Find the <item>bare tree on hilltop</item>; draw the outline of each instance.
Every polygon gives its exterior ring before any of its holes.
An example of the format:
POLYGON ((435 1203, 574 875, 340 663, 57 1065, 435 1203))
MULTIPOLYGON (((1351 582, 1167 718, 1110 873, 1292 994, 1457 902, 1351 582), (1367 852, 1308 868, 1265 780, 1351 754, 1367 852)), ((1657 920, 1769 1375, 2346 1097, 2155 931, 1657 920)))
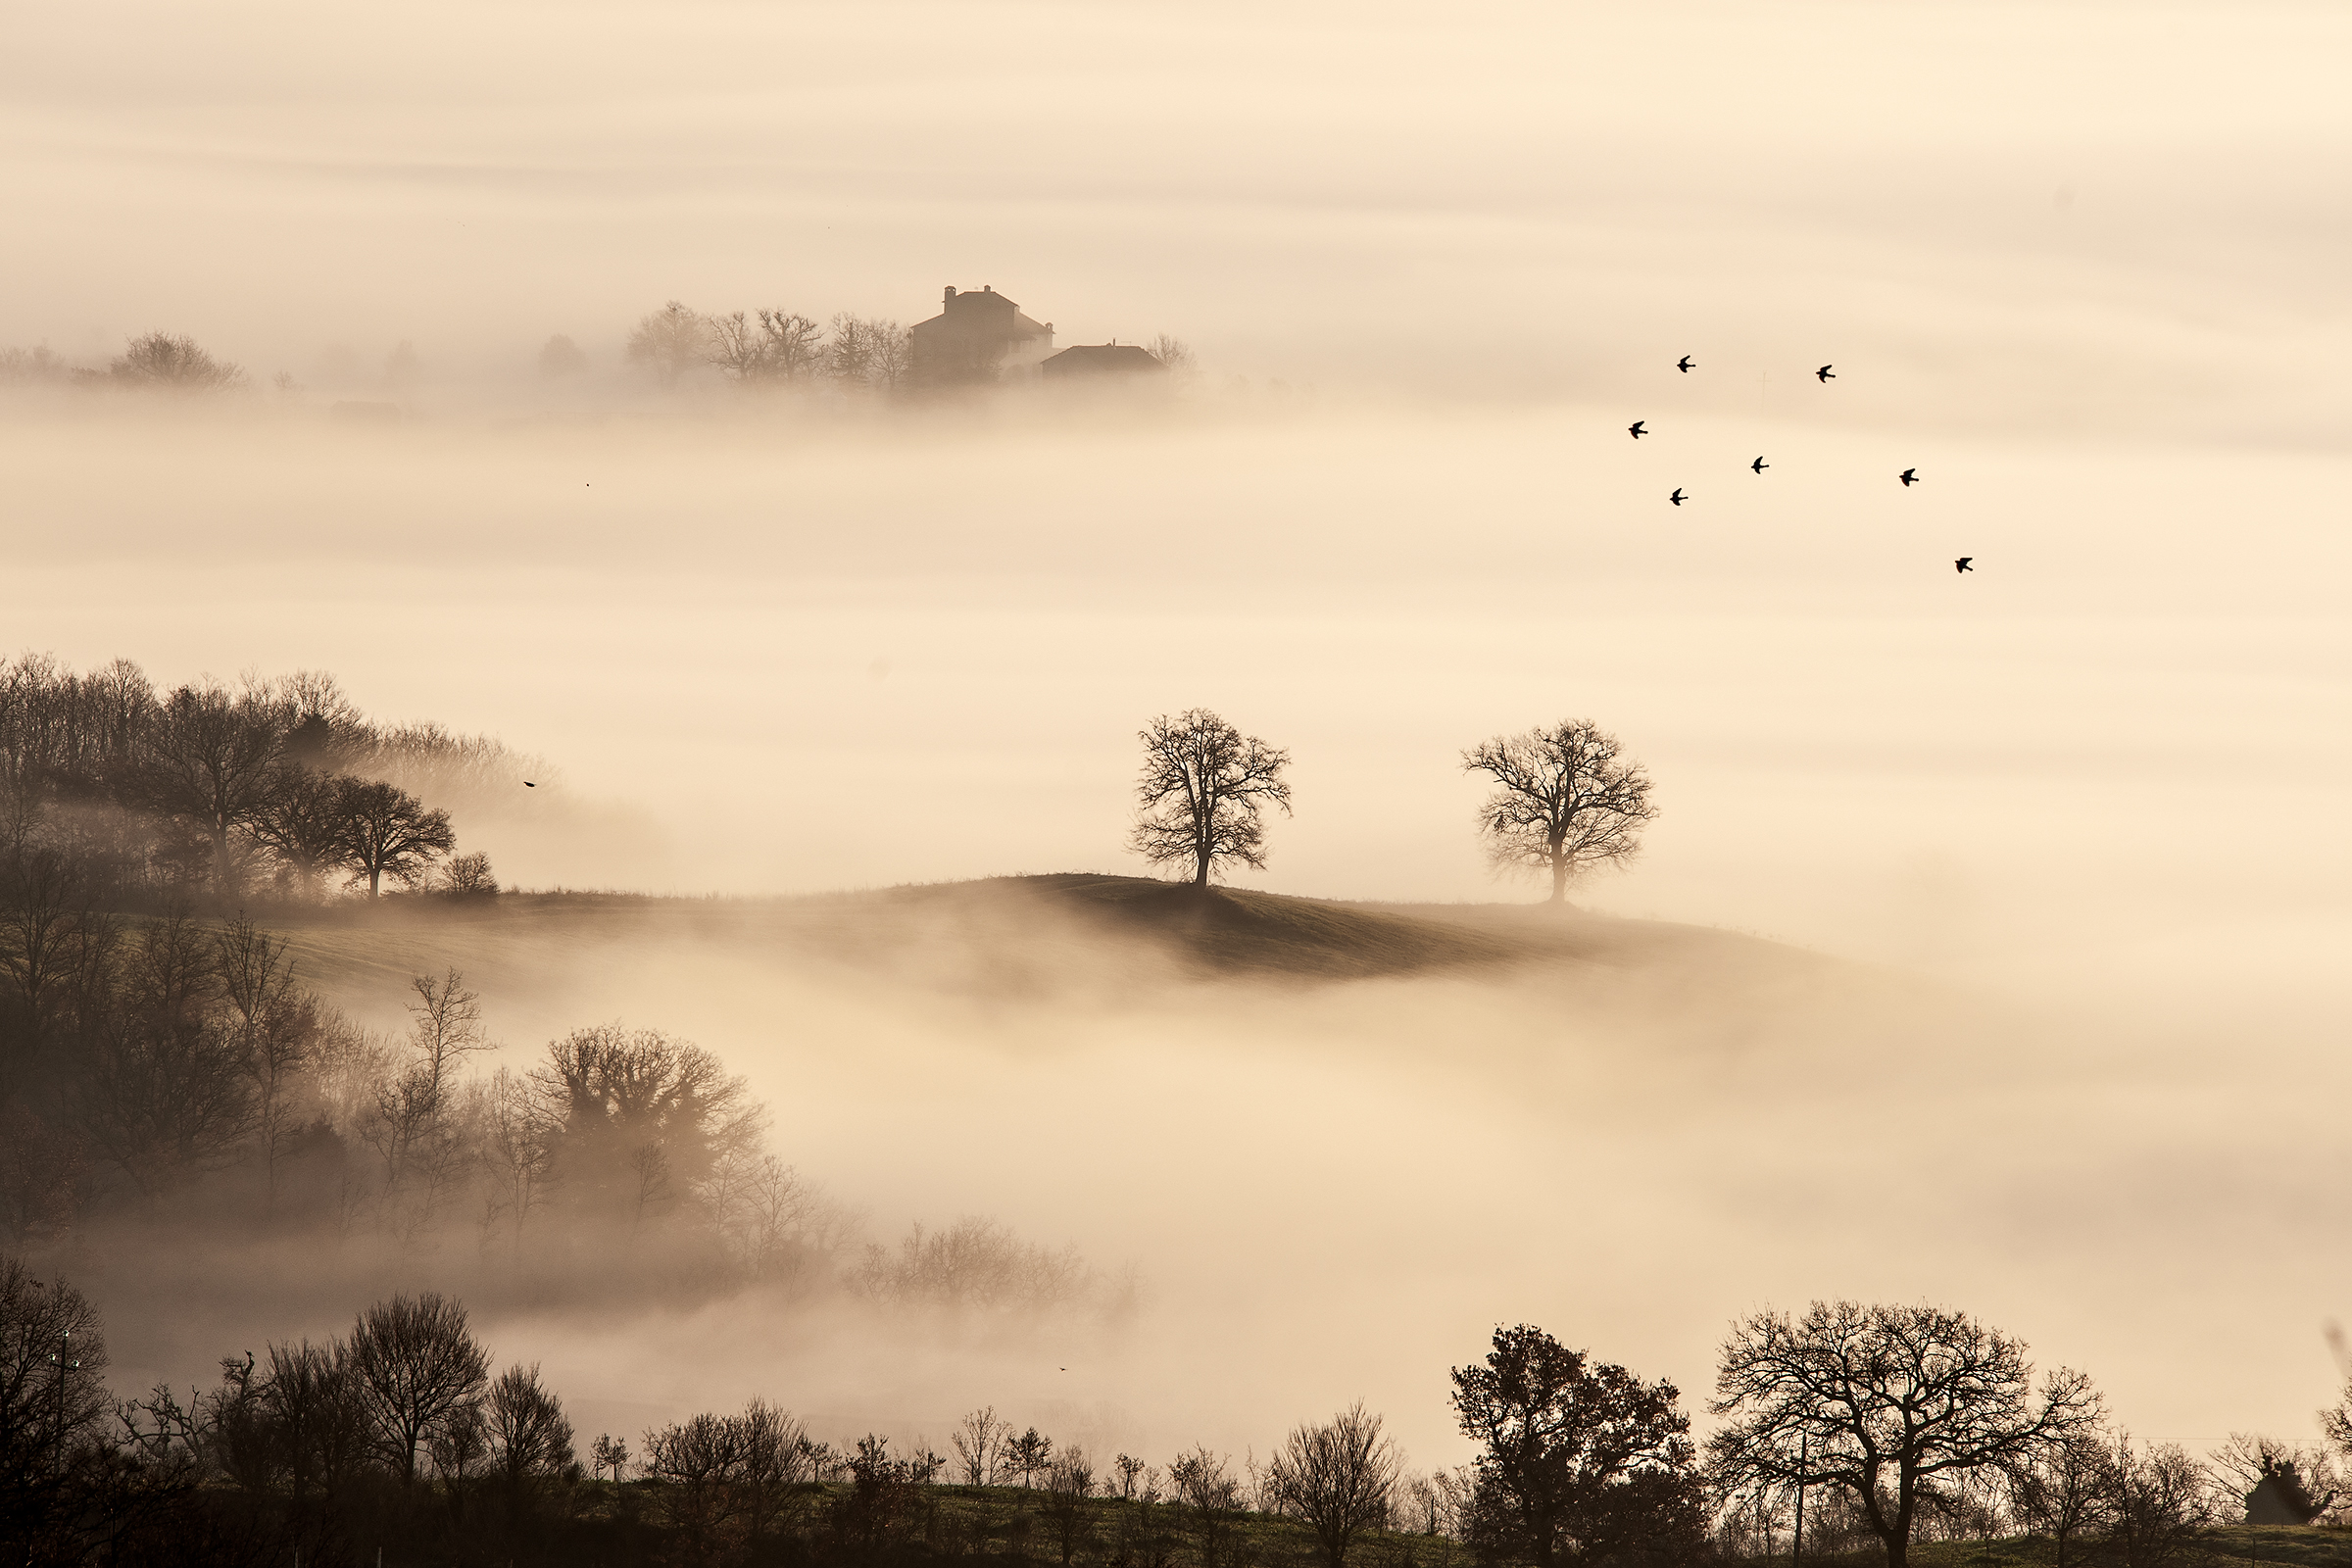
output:
POLYGON ((1602 863, 1625 863, 1639 853, 1641 827, 1658 814, 1649 798, 1651 782, 1642 765, 1621 760, 1618 739, 1583 718, 1483 742, 1463 752, 1463 770, 1490 774, 1496 785, 1479 810, 1490 862, 1498 873, 1512 871, 1549 872, 1552 903, 1563 902, 1567 883, 1582 871, 1602 863))
POLYGON ((1173 719, 1161 714, 1138 735, 1146 747, 1146 761, 1138 786, 1141 804, 1130 846, 1155 865, 1191 863, 1195 887, 1206 888, 1217 866, 1237 861, 1255 869, 1264 868, 1262 809, 1270 802, 1290 814, 1290 788, 1280 775, 1291 760, 1288 753, 1240 732, 1210 710, 1194 709, 1173 719))
POLYGON ((338 785, 338 811, 343 823, 343 843, 351 863, 368 881, 369 898, 379 898, 383 878, 388 875, 407 885, 419 881, 433 862, 454 850, 455 838, 447 810, 428 809, 416 798, 389 783, 345 777, 338 785))

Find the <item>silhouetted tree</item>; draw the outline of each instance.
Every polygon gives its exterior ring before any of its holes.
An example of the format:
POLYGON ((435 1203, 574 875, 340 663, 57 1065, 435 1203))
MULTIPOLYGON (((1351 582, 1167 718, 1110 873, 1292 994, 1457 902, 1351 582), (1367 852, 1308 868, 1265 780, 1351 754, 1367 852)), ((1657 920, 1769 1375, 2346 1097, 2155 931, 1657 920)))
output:
POLYGON ((125 352, 111 363, 108 373, 119 382, 182 390, 222 390, 242 384, 245 372, 236 365, 218 361, 187 335, 154 331, 129 340, 125 352))
POLYGON ((215 684, 179 687, 166 699, 140 737, 138 791, 152 808, 185 820, 207 836, 213 850, 212 870, 217 887, 233 893, 240 869, 232 857, 232 835, 265 813, 277 786, 277 764, 285 737, 285 714, 264 692, 253 689, 233 694, 215 684))
POLYGON ((2048 1537, 2055 1547, 2056 1568, 2066 1568, 2071 1549, 2079 1557, 2082 1541, 2104 1535, 2113 1522, 2119 1497, 2118 1448, 2103 1434, 2085 1430, 2049 1445, 2010 1467, 2013 1503, 2020 1522, 2032 1533, 2048 1537))
POLYGON ((322 875, 350 865, 352 858, 345 808, 344 780, 309 767, 291 766, 279 768, 259 809, 243 824, 248 832, 274 855, 282 865, 281 882, 298 898, 316 897, 322 875))
POLYGON ((598 1472, 611 1469, 615 1486, 621 1481, 623 1469, 629 1461, 629 1450, 625 1440, 617 1440, 607 1434, 600 1434, 592 1448, 591 1467, 598 1472))
POLYGON ((1154 864, 1192 864, 1194 885, 1205 888, 1217 866, 1236 861, 1261 870, 1265 863, 1260 813, 1268 802, 1290 812, 1290 788, 1281 776, 1290 755, 1253 737, 1246 737, 1211 711, 1195 709, 1172 720, 1163 714, 1139 733, 1147 758, 1138 785, 1141 807, 1130 846, 1154 864))
POLYGON ((1023 1490, 1033 1490, 1036 1476, 1050 1465, 1054 1451, 1053 1440, 1031 1427, 1022 1433, 1008 1438, 1004 1446, 1003 1461, 1007 1474, 1020 1476, 1023 1490))
POLYGON ((1496 786, 1481 808, 1480 826, 1487 839, 1489 861, 1497 870, 1540 870, 1550 874, 1551 902, 1562 902, 1567 883, 1582 871, 1600 863, 1623 863, 1639 854, 1641 827, 1658 813, 1649 801, 1650 781, 1640 764, 1622 761, 1617 738, 1581 719, 1486 741, 1463 752, 1464 770, 1490 774, 1496 786))
POLYGON ((380 1451, 405 1480, 415 1480, 418 1446, 457 1412, 477 1405, 487 1381, 487 1353, 470 1333, 465 1306, 451 1298, 430 1291, 412 1298, 401 1294, 362 1311, 348 1342, 350 1362, 380 1451))
POLYGON ((533 1484, 557 1478, 576 1463, 571 1423, 564 1416, 560 1398, 543 1385, 536 1362, 528 1367, 511 1366, 492 1382, 482 1407, 491 1464, 512 1497, 522 1498, 533 1484))
POLYGON ((710 338, 710 328, 704 318, 674 299, 662 309, 641 318, 627 340, 625 355, 631 364, 645 366, 664 387, 673 385, 680 376, 706 362, 710 338))
POLYGON ((1670 1382, 1643 1383, 1620 1365, 1592 1361, 1533 1326, 1498 1328, 1485 1364, 1453 1369, 1451 1401, 1464 1433, 1482 1446, 1475 1461, 1470 1540, 1485 1553, 1528 1560, 1543 1568, 1565 1562, 1608 1562, 1626 1559, 1676 1561, 1694 1554, 1704 1540, 1704 1487, 1677 1391, 1670 1382))
POLYGON ((2169 1444, 2133 1450, 2127 1439, 2118 1438, 2114 1473, 2116 1491, 2112 1516, 2105 1535, 2094 1546, 2095 1557, 2118 1568, 2176 1568, 2212 1558, 2205 1534, 2215 1522, 2209 1503, 2205 1474, 2182 1448, 2169 1444))
POLYGON ((1888 1568, 1903 1568, 1916 1520, 1931 1489, 1986 1469, 2016 1467, 2096 1427, 2099 1400, 2082 1375, 2063 1368, 2047 1376, 2036 1395, 2024 1344, 1956 1312, 1928 1306, 1814 1303, 1800 1319, 1765 1311, 1737 1323, 1723 1348, 1712 1411, 1728 1418, 1708 1446, 1721 1484, 1794 1486, 1840 1493, 1854 1503, 1886 1551, 1888 1568))
POLYGON ((317 1346, 306 1339, 293 1346, 271 1344, 261 1398, 275 1439, 294 1498, 300 1501, 316 1489, 324 1495, 340 1493, 367 1464, 371 1446, 372 1425, 364 1390, 347 1347, 339 1340, 317 1346))
POLYGON ((1326 1424, 1296 1427, 1273 1455, 1267 1477, 1267 1493, 1277 1508, 1303 1521, 1313 1533, 1329 1568, 1345 1568, 1348 1551, 1359 1534, 1385 1527, 1400 1462, 1393 1443, 1382 1435, 1380 1418, 1365 1411, 1360 1400, 1326 1424))
POLYGON ((1169 1466, 1170 1489, 1201 1568, 1219 1568, 1235 1559, 1246 1505, 1240 1481, 1231 1474, 1225 1457, 1198 1445, 1192 1451, 1176 1457, 1169 1466))
POLYGON ((659 1191, 695 1191, 710 1178, 720 1159, 756 1146, 765 1114, 739 1077, 731 1076, 709 1051, 656 1032, 600 1025, 551 1044, 546 1060, 529 1077, 554 1133, 554 1176, 564 1183, 569 1201, 636 1217, 659 1191))
POLYGON ((128 946, 120 991, 97 1015, 77 1087, 75 1126, 145 1197, 155 1197, 182 1173, 217 1168, 233 1158, 253 1123, 254 1097, 239 1040, 217 1004, 219 982, 209 941, 183 910, 146 926, 128 946))
POLYGON ((108 1358, 96 1312, 78 1291, 60 1279, 40 1280, 13 1255, 0 1254, 0 1540, 23 1542, 38 1534, 58 1504, 63 1473, 75 1448, 98 1438, 114 1406, 103 1376, 108 1358))
POLYGON ((307 1066, 320 1027, 317 1003, 293 985, 293 965, 281 942, 261 931, 241 911, 216 936, 214 959, 221 993, 232 1013, 233 1048, 252 1091, 253 1130, 264 1167, 267 1200, 273 1204, 277 1194, 279 1160, 295 1141, 297 1129, 292 1108, 293 1080, 307 1066))
POLYGON ((1011 1434, 1007 1425, 997 1418, 992 1405, 967 1413, 952 1436, 952 1443, 965 1485, 975 1487, 990 1485, 997 1478, 1004 1448, 1011 1434))
POLYGON ((343 824, 343 847, 357 873, 367 879, 370 899, 380 897, 381 880, 388 875, 408 885, 420 879, 434 859, 453 851, 455 840, 447 810, 427 809, 419 800, 394 785, 379 781, 346 778, 338 781, 336 806, 343 824))
POLYGON ((1062 1566, 1067 1568, 1076 1554, 1092 1541, 1092 1520, 1086 1503, 1094 1493, 1094 1477, 1091 1463, 1082 1448, 1072 1446, 1055 1456, 1045 1470, 1045 1511, 1062 1566))

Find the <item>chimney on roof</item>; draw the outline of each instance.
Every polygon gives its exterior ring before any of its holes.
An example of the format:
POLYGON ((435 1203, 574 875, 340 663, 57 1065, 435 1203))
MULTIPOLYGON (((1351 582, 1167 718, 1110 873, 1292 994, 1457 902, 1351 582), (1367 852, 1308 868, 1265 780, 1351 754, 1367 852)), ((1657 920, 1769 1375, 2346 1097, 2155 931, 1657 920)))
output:
POLYGON ((989 293, 993 293, 993 285, 984 285, 984 292, 989 293))
POLYGON ((943 303, 951 302, 956 297, 957 289, 953 285, 948 285, 945 289, 943 303))

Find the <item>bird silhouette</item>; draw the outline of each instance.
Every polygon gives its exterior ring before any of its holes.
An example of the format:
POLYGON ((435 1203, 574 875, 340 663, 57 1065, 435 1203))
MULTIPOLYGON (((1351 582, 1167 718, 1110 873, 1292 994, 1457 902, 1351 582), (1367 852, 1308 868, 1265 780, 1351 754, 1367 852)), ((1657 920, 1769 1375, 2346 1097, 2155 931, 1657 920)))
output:
POLYGON ((1973 557, 1957 558, 1954 562, 1956 572, 1967 572, 1973 570, 1972 563, 1973 557))
POLYGON ((536 788, 535 782, 531 781, 523 781, 526 788, 536 788))
POLYGON ((1645 420, 1636 420, 1629 428, 1629 432, 1634 439, 1640 439, 1645 432, 1645 420))
POLYGON ((1918 482, 1915 468, 1905 468, 1898 477, 1900 481, 1906 488, 1918 482))
POLYGON ((1825 365, 1816 370, 1817 379, 1825 383, 1830 379, 1836 378, 1831 365, 1825 365))
POLYGON ((1760 475, 1764 471, 1770 466, 1759 455, 1750 466, 1752 471, 1760 475))
POLYGON ((1693 361, 1686 354, 1678 361, 1677 366, 1678 370, 1687 374, 1693 367, 1693 361))
POLYGON ((1686 499, 1684 491, 1678 486, 1670 496, 1670 502, 1677 507, 1681 506, 1686 499))

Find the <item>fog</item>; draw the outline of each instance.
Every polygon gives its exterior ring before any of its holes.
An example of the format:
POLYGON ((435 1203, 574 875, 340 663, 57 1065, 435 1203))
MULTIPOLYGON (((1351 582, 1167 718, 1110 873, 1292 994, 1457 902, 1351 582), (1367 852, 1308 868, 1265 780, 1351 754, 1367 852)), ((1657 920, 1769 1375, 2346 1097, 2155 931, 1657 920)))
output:
MULTIPOLYGON (((291 8, 102 6, 15 19, 0 74, 0 199, 29 242, 0 254, 0 339, 99 366, 135 331, 184 330, 253 373, 259 391, 200 406, 20 388, 0 408, 8 648, 140 662, 157 679, 325 667, 373 714, 491 733, 561 767, 543 798, 458 830, 512 885, 771 895, 1069 869, 1122 870, 1140 724, 1198 704, 1293 752, 1297 816, 1273 827, 1269 892, 1436 904, 1534 896, 1486 878, 1461 747, 1563 714, 1596 718, 1651 768, 1663 809, 1638 866, 1578 891, 1588 907, 1758 934, 1802 951, 1526 976, 1105 986, 1083 945, 1041 994, 974 994, 960 935, 889 971, 645 933, 471 953, 462 932, 414 953, 467 964, 515 1062, 571 1026, 620 1017, 700 1040, 753 1079, 787 1159, 868 1215, 871 1236, 981 1212, 1146 1282, 1132 1317, 1004 1344, 710 1304, 679 1317, 510 1311, 486 1325, 501 1352, 541 1359, 591 1434, 768 1395, 836 1434, 929 1433, 977 1402, 1106 1445, 1255 1445, 1363 1395, 1425 1464, 1453 1461, 1444 1373, 1521 1318, 1701 1396, 1734 1313, 1836 1295, 1960 1303, 2096 1376, 2136 1435, 2208 1446, 2235 1428, 2304 1435, 2336 1385, 2319 1325, 2352 1308, 2341 1253, 2348 779, 2343 257, 2344 16, 2318 6, 1298 8, 421 6, 361 19, 291 8), (1203 373, 1164 407, 1096 409, 1023 396, 900 411, 661 392, 621 362, 628 324, 662 302, 923 317, 946 283, 999 288, 1071 343, 1185 336, 1203 373), (589 351, 587 377, 551 387, 532 358, 560 330, 589 351), (335 423, 337 398, 398 400, 399 425, 335 423)), ((123 1384, 345 1317, 311 1304, 198 1345, 202 1302, 141 1322, 172 1283, 96 1263, 123 1384)), ((320 973, 355 1012, 397 1013, 396 976, 320 973)))

